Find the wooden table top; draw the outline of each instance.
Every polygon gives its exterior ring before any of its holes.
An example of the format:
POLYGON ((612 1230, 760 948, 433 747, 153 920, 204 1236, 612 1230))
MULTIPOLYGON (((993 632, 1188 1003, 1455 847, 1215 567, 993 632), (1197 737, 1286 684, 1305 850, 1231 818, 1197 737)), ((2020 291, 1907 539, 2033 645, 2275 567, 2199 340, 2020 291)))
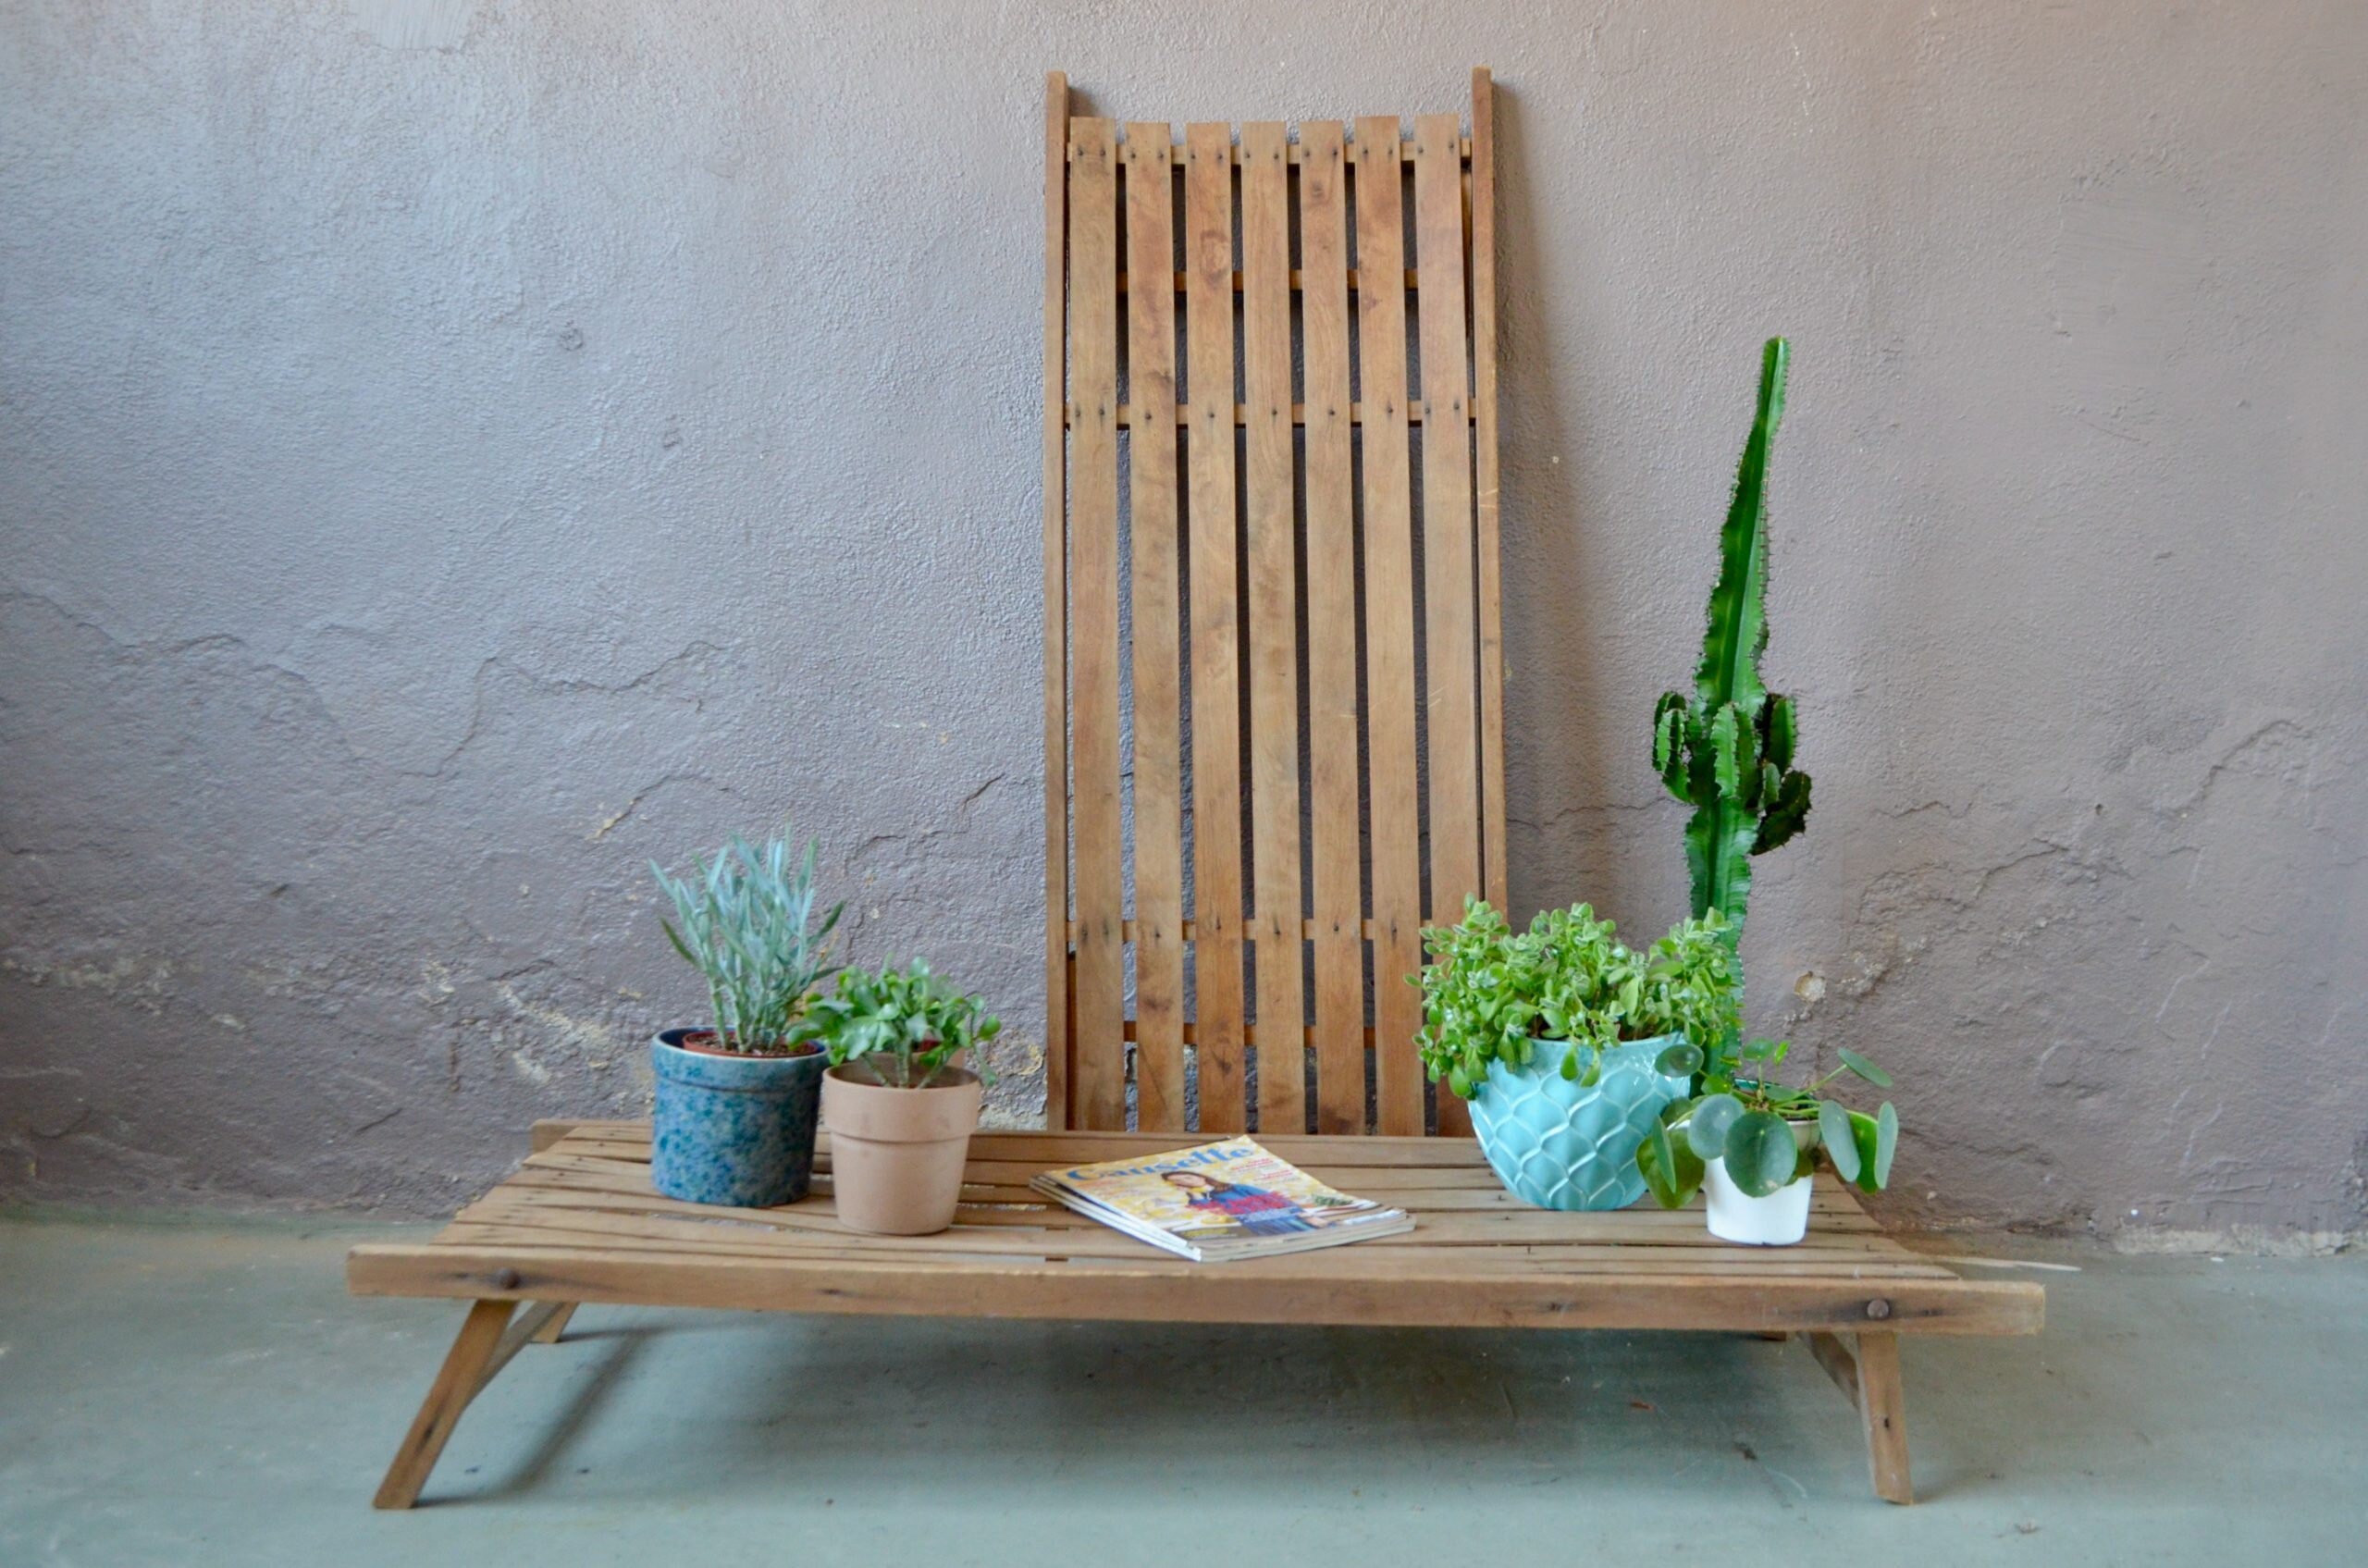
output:
POLYGON ((1470 1138, 1276 1137, 1262 1143, 1338 1190, 1409 1209, 1417 1222, 1411 1233, 1302 1253, 1221 1264, 1191 1264, 1044 1201, 1026 1185, 1039 1171, 1189 1144, 1179 1134, 982 1132, 971 1140, 963 1203, 952 1229, 929 1237, 873 1237, 848 1230, 832 1209, 826 1135, 808 1199, 763 1211, 676 1203, 651 1189, 648 1123, 542 1123, 525 1164, 428 1241, 360 1245, 348 1260, 354 1294, 610 1303, 823 1312, 1166 1321, 2017 1334, 2040 1330, 2044 1291, 2027 1280, 1969 1279, 1888 1238, 1829 1171, 1818 1175, 1807 1241, 1789 1248, 1738 1247, 1709 1236, 1698 1209, 1563 1213, 1535 1209, 1504 1191, 1470 1138))

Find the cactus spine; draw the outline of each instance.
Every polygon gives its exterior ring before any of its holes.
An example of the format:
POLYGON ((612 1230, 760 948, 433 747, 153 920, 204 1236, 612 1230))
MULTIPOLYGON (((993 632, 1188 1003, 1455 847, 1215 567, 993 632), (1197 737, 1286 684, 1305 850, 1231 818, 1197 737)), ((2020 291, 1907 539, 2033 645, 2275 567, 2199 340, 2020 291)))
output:
POLYGON ((1705 642, 1692 696, 1673 690, 1661 698, 1654 713, 1653 763, 1672 795, 1695 809, 1684 833, 1696 918, 1718 907, 1740 933, 1751 879, 1750 858, 1780 846, 1801 830, 1810 806, 1810 778, 1792 767, 1797 724, 1790 699, 1767 692, 1758 666, 1768 638, 1764 602, 1768 556, 1765 487, 1770 446, 1782 413, 1789 348, 1781 337, 1765 344, 1756 417, 1743 453, 1720 541, 1721 571, 1709 599, 1705 642))

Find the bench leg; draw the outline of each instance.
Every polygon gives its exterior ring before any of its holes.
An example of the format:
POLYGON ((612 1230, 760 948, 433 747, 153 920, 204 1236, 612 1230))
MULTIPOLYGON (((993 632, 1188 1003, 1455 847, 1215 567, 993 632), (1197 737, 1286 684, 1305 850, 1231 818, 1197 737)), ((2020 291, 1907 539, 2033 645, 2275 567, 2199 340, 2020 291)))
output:
POLYGON ((557 1303, 557 1309, 533 1336, 534 1342, 547 1344, 558 1344, 578 1303, 557 1303))
POLYGON ((1856 1340, 1861 1414, 1868 1438, 1873 1489, 1883 1500, 1906 1506, 1913 1501, 1897 1335, 1891 1333, 1860 1333, 1856 1340))
POLYGON ((1860 1413, 1867 1438, 1873 1490, 1881 1500, 1905 1506, 1913 1502, 1897 1336, 1893 1333, 1859 1333, 1847 1344, 1834 1333, 1814 1332, 1803 1336, 1819 1363, 1860 1413))
POLYGON ((374 1498, 375 1508, 396 1511, 413 1506, 464 1409, 525 1343, 572 1309, 572 1303, 539 1303, 512 1322, 514 1303, 505 1300, 480 1300, 473 1304, 423 1404, 374 1498))

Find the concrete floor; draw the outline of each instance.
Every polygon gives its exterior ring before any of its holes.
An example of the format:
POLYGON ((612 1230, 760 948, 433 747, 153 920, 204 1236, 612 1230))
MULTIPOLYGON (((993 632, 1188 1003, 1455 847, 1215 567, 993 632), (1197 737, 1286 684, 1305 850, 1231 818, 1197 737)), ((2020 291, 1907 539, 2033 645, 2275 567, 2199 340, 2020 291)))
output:
POLYGON ((366 1500, 459 1321, 457 1306, 345 1297, 341 1249, 373 1230, 287 1222, 43 1219, 0 1224, 0 1565, 562 1563, 573 1568, 696 1558, 704 1564, 1414 1563, 1710 1561, 1753 1543, 1801 1562, 1942 1563, 2368 1562, 2368 1259, 2126 1258, 2016 1241, 1992 1252, 2079 1266, 2049 1273, 2051 1327, 2040 1340, 1911 1342, 1906 1356, 1919 1506, 1904 1512, 1870 1500, 1856 1418, 1801 1349, 1732 1336, 1183 1328, 831 1319, 586 1308, 561 1347, 529 1347, 465 1416, 418 1511, 377 1515, 366 1500))

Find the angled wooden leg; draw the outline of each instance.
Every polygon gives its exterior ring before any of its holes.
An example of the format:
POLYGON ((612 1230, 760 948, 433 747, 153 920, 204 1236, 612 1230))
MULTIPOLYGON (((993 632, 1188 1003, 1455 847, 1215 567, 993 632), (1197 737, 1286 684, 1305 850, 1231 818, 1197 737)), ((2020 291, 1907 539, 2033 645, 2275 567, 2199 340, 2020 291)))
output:
POLYGON ((534 1342, 551 1344, 560 1342, 564 1330, 578 1303, 556 1303, 557 1309, 549 1317, 532 1336, 534 1342))
POLYGON ((1854 1337, 1855 1345, 1830 1332, 1809 1332, 1803 1337, 1819 1364, 1860 1413, 1868 1439, 1873 1490, 1884 1500, 1905 1505, 1913 1501, 1905 1420, 1904 1393, 1895 1333, 1862 1333, 1854 1337))
POLYGON ((1887 1333, 1859 1333, 1856 1346, 1861 1414, 1868 1438, 1873 1489, 1882 1500, 1904 1506, 1913 1502, 1897 1335, 1887 1333))
POLYGON ((499 1364, 496 1359, 515 1303, 506 1300, 482 1300, 473 1303, 436 1379, 374 1499, 374 1507, 385 1510, 408 1509, 413 1503, 464 1409, 499 1364))

